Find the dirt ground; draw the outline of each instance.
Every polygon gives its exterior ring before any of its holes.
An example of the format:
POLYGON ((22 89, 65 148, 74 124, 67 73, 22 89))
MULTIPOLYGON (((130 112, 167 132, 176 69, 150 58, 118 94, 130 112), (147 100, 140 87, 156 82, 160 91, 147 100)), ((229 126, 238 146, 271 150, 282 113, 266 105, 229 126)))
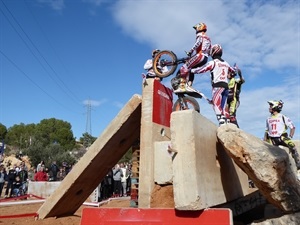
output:
MULTIPOLYGON (((41 220, 36 220, 33 215, 29 217, 11 218, 0 218, 0 225, 80 225, 81 217, 82 213, 82 209, 86 207, 94 207, 92 206, 87 206, 83 205, 78 209, 74 215, 66 217, 56 218, 48 218, 41 220)), ((0 217, 8 215, 10 216, 23 214, 27 214, 36 213, 43 203, 33 203, 31 204, 27 204, 8 206, 0 206, 0 217)), ((99 207, 109 207, 126 208, 130 208, 130 200, 126 199, 111 200, 105 204, 99 207)))
MULTIPOLYGON (((96 207, 83 205, 78 209, 74 215, 66 217, 56 218, 52 217, 41 220, 35 220, 34 216, 26 217, 21 217, 5 218, 1 218, 1 217, 6 216, 11 216, 25 214, 32 214, 36 213, 43 203, 34 203, 30 204, 22 204, 6 206, 0 206, 0 217, 0 225, 80 225, 82 213, 82 209, 86 207, 96 207)), ((174 204, 173 189, 171 185, 163 187, 156 185, 153 191, 151 198, 151 208, 174 208, 174 204)), ((101 208, 105 207, 126 208, 130 207, 130 198, 117 198, 107 202, 107 203, 100 206, 101 208)))

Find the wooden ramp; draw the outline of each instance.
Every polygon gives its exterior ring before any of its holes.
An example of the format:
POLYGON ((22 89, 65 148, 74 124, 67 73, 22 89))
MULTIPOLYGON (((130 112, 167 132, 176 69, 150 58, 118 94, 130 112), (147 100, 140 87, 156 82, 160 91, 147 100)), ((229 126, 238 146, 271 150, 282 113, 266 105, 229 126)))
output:
POLYGON ((60 185, 55 191, 44 203, 38 211, 38 218, 43 219, 49 217, 58 217, 62 216, 73 215, 82 204, 99 184, 108 172, 130 148, 140 136, 141 110, 141 105, 142 99, 140 95, 134 95, 127 103, 110 124, 91 146, 89 149, 73 168, 71 172, 67 175, 60 185))

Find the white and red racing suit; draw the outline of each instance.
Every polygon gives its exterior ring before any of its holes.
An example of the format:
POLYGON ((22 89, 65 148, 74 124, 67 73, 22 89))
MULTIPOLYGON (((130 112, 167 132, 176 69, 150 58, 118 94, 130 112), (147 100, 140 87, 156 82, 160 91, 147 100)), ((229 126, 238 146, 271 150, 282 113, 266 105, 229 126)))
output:
POLYGON ((191 69, 199 66, 203 66, 206 62, 207 64, 208 57, 210 53, 211 45, 211 41, 209 37, 204 33, 200 33, 196 34, 196 41, 193 47, 191 48, 190 53, 195 52, 197 53, 187 61, 180 69, 180 71, 181 77, 186 78, 187 78, 191 69))
POLYGON ((191 72, 196 74, 203 73, 209 71, 211 72, 212 94, 212 98, 213 108, 219 122, 221 121, 219 120, 225 120, 229 118, 229 114, 227 109, 226 108, 227 99, 228 95, 228 75, 229 71, 233 70, 227 62, 220 58, 212 60, 205 65, 204 66, 192 69, 191 72))

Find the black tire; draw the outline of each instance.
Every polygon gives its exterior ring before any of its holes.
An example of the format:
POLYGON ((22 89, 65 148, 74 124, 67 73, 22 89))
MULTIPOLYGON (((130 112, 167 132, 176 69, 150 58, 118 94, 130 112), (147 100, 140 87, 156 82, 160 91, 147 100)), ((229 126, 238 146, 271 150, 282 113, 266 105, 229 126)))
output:
POLYGON ((173 111, 177 111, 189 109, 193 109, 199 113, 200 113, 200 106, 196 99, 192 97, 188 96, 182 96, 184 97, 180 97, 182 98, 186 108, 184 109, 181 108, 180 99, 178 98, 174 104, 172 110, 173 111))
POLYGON ((177 63, 177 56, 172 51, 164 50, 156 54, 156 55, 153 60, 153 68, 154 72, 158 77, 163 78, 167 77, 174 73, 177 68, 178 64, 177 63), (163 68, 166 67, 168 71, 164 72, 160 69, 163 68))

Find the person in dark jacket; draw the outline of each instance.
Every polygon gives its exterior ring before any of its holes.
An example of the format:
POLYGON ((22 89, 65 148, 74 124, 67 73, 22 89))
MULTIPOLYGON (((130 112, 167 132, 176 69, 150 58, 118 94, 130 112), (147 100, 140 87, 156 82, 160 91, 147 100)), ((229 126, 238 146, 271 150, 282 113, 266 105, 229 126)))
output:
POLYGON ((15 169, 12 167, 10 167, 7 175, 7 185, 5 193, 5 197, 10 197, 12 196, 13 186, 13 182, 15 181, 16 173, 17 173, 15 169))

